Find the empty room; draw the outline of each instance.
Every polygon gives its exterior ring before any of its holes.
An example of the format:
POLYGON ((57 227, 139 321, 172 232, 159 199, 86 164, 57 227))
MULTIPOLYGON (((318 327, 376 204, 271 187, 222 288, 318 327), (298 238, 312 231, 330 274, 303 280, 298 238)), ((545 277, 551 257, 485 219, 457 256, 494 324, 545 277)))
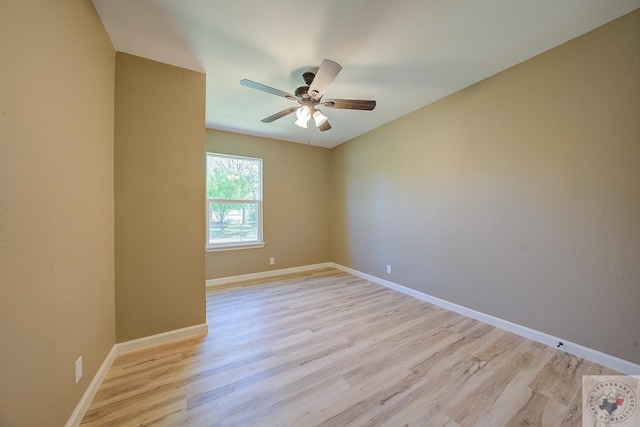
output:
POLYGON ((446 2, 433 0, 381 1, 240 0, 236 1, 114 0, 5 0, 0 5, 0 427, 48 426, 638 426, 640 357, 640 0, 446 2))

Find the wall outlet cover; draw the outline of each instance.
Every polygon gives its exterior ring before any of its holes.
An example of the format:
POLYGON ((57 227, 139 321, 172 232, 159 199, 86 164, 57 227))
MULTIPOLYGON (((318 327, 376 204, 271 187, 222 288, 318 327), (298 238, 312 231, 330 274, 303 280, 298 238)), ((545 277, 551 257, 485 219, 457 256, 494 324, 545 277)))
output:
POLYGON ((83 374, 82 363, 82 356, 81 356, 76 360, 75 365, 75 383, 77 384, 80 380, 81 379, 83 374))

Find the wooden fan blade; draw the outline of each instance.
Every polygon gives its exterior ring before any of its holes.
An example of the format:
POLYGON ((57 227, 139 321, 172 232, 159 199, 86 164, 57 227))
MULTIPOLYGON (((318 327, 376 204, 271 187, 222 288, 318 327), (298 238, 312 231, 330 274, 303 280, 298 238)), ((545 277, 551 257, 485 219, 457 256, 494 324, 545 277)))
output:
POLYGON ((300 107, 296 106, 295 106, 281 111, 261 120, 261 122, 268 123, 272 122, 278 119, 290 114, 294 112, 300 107))
POLYGON ((376 105, 376 101, 370 100, 359 100, 337 99, 330 100, 325 100, 320 104, 329 108, 341 109, 345 109, 364 110, 370 111, 374 109, 376 105))
POLYGON ((332 128, 328 120, 326 120, 317 128, 321 131, 325 131, 328 130, 332 128))
POLYGON ((326 59, 324 59, 309 88, 308 93, 313 100, 320 100, 327 88, 342 69, 340 65, 333 61, 326 59))
POLYGON ((283 97, 292 100, 296 101, 299 99, 295 95, 273 88, 253 81, 246 79, 240 80, 240 84, 246 87, 259 90, 268 93, 283 97))

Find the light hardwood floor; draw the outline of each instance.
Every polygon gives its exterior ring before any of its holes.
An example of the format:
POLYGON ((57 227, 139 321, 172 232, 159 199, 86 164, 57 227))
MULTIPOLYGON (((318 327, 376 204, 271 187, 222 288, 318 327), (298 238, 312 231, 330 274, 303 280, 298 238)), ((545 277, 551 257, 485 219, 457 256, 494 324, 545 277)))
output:
POLYGON ((207 295, 209 334, 118 356, 82 421, 82 426, 444 426, 581 426, 581 375, 616 374, 616 372, 496 328, 437 307, 338 270, 330 268, 208 290, 207 295))

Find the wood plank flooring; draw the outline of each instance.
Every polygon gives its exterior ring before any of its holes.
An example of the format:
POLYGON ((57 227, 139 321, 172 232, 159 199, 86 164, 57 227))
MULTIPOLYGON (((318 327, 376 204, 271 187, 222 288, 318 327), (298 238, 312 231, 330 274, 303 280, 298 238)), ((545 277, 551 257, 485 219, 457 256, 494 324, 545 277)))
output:
POLYGON ((209 334, 122 355, 116 359, 83 420, 82 426, 445 426, 581 426, 581 375, 617 374, 611 370, 372 283, 336 269, 330 268, 210 289, 207 294, 209 334))

